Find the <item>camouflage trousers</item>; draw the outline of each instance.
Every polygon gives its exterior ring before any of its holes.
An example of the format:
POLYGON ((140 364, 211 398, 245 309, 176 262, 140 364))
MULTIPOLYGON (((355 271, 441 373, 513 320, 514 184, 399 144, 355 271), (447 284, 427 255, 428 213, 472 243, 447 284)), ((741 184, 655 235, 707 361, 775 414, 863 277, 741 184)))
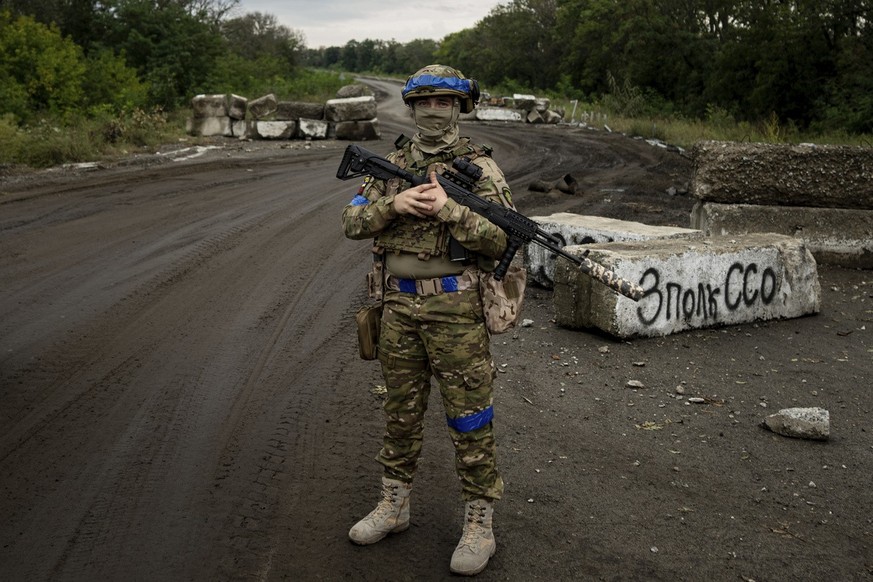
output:
POLYGON ((455 450, 455 465, 465 500, 481 498, 500 499, 504 484, 496 466, 496 445, 492 427, 494 367, 478 289, 472 289, 429 296, 387 291, 383 300, 384 307, 378 351, 387 390, 384 406, 386 429, 382 448, 377 459, 384 467, 385 476, 405 482, 412 482, 422 446, 423 422, 431 387, 431 376, 437 382, 455 450))

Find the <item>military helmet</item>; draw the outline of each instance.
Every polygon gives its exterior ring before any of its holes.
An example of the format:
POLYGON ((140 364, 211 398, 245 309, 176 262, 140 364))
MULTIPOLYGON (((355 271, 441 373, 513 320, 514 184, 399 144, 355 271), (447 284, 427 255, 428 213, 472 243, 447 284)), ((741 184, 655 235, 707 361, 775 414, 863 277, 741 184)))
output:
POLYGON ((480 99, 480 92, 478 82, 473 79, 467 79, 457 70, 449 66, 434 64, 421 69, 408 78, 401 92, 404 101, 408 106, 412 98, 443 95, 448 95, 460 98, 460 109, 462 113, 471 113, 480 99))

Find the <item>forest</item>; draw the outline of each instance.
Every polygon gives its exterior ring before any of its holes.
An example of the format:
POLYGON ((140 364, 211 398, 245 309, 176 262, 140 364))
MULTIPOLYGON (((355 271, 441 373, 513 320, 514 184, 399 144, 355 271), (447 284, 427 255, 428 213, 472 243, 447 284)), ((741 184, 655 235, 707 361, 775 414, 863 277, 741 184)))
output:
MULTIPOLYGON (((231 92, 251 96, 272 92, 285 99, 317 98, 329 93, 342 83, 343 73, 373 73, 402 77, 431 62, 449 63, 479 80, 484 89, 538 93, 595 104, 627 117, 681 118, 724 123, 773 123, 812 135, 827 133, 850 136, 873 134, 873 35, 870 0, 513 0, 498 5, 485 18, 439 40, 421 39, 403 43, 390 39, 357 39, 338 46, 307 48, 305 33, 280 23, 273 14, 243 13, 238 0, 0 0, 0 140, 18 143, 49 125, 54 128, 94 123, 89 135, 109 143, 138 134, 142 141, 175 111, 186 108, 195 94, 231 92)), ((0 146, 0 163, 17 159, 13 146, 0 146)))

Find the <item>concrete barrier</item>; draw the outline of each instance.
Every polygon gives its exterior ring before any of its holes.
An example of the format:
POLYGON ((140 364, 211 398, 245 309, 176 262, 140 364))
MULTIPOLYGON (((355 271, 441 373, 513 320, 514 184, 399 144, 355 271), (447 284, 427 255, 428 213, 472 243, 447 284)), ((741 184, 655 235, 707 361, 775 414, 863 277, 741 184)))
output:
POLYGON ((320 103, 283 101, 277 103, 275 114, 276 120, 287 120, 296 121, 303 119, 320 120, 324 118, 325 105, 320 103))
POLYGON ((697 202, 691 212, 691 226, 700 230, 707 236, 723 236, 756 232, 768 232, 792 236, 803 240, 818 262, 852 268, 873 269, 873 210, 864 210, 737 204, 722 204, 711 202, 697 202))
MULTIPOLYGON (((700 231, 684 228, 651 226, 637 222, 568 213, 557 213, 547 216, 535 216, 530 218, 538 223, 543 230, 559 239, 563 246, 622 241, 635 241, 656 238, 689 237, 700 237, 700 231)), ((556 255, 536 244, 527 244, 524 249, 524 263, 528 272, 528 281, 547 288, 553 287, 556 255)))
POLYGON ((371 120, 377 116, 377 106, 374 96, 364 96, 358 97, 328 100, 325 104, 325 119, 332 122, 355 121, 360 121, 371 120))
POLYGON ((228 117, 228 103, 227 96, 223 94, 200 94, 192 98, 192 110, 194 119, 217 118, 228 117))
POLYGON ((248 110, 252 118, 256 120, 263 119, 276 113, 278 106, 278 101, 275 95, 269 94, 253 100, 248 103, 248 110))
POLYGON ((259 120, 252 123, 252 132, 255 137, 262 139, 291 139, 295 137, 297 126, 297 122, 293 121, 267 121, 259 120))
MULTIPOLYGON (((360 141, 381 139, 381 133, 376 115, 377 105, 373 95, 354 96, 332 99, 323 104, 318 103, 287 101, 279 102, 273 93, 251 101, 236 95, 198 95, 192 101, 193 116, 187 120, 187 132, 193 135, 233 137, 263 139, 320 139, 333 138, 360 141)), ((348 86, 337 94, 352 95, 364 92, 363 86, 348 86)))
POLYGON ((319 139, 323 139, 327 138, 329 131, 329 126, 328 122, 318 119, 310 119, 300 118, 298 121, 298 134, 300 138, 319 139))
POLYGON ((527 113, 514 109, 491 107, 480 107, 474 110, 475 118, 480 121, 499 121, 520 122, 524 119, 527 113))
POLYGON ((554 302, 557 324, 577 329, 596 328, 618 338, 662 336, 687 330, 748 323, 756 321, 799 317, 819 312, 821 295, 815 260, 802 241, 791 237, 773 234, 751 234, 735 237, 694 240, 666 239, 566 247, 567 252, 579 254, 589 249, 589 257, 616 272, 620 277, 637 282, 646 290, 646 294, 638 303, 626 298, 588 277, 569 261, 559 258, 556 264, 554 302))
POLYGON ((363 141, 380 139, 381 135, 378 120, 374 118, 370 120, 350 121, 337 122, 335 128, 336 134, 336 138, 342 140, 363 141))
POLYGON ((198 135, 206 137, 218 136, 229 137, 233 137, 233 121, 230 117, 224 116, 222 117, 200 117, 188 118, 186 122, 186 129, 189 135, 198 135))
POLYGON ((230 94, 228 97, 227 114, 232 120, 236 121, 245 120, 248 106, 248 100, 244 97, 234 94, 230 94))
POLYGON ((695 164, 692 192, 700 200, 720 203, 824 207, 873 210, 873 148, 830 145, 797 145, 718 142, 707 141, 697 143, 692 150, 695 164))

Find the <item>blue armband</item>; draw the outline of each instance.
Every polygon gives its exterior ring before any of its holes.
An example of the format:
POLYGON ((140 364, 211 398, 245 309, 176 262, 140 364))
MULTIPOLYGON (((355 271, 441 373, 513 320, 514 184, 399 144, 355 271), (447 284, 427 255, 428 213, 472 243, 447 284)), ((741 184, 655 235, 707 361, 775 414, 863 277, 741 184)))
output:
POLYGON ((447 422, 450 427, 458 432, 465 433, 473 431, 488 425, 492 420, 494 415, 493 406, 489 407, 479 412, 469 415, 453 419, 447 416, 447 422))

